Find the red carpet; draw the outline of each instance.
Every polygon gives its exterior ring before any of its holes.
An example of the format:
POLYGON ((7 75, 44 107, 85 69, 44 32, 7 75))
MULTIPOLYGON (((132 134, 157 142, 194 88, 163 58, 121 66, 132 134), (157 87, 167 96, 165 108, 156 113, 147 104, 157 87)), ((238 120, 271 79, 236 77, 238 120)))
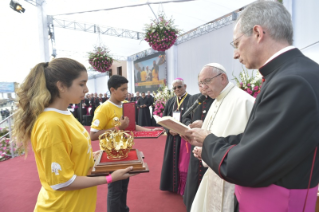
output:
MULTIPOLYGON (((135 143, 134 148, 138 149, 144 153, 145 161, 149 165, 150 172, 137 175, 130 179, 128 197, 128 205, 131 212, 183 212, 187 210, 183 203, 182 196, 168 192, 160 191, 159 188, 160 179, 166 136, 161 136, 157 139, 135 139, 135 143)), ((0 186, 1 190, 0 195, 0 211, 11 212, 21 211, 26 212, 33 211, 37 198, 38 193, 41 187, 38 176, 34 156, 31 149, 27 158, 23 156, 8 160, 0 163, 0 168, 1 172, 0 179, 0 186)), ((98 196, 96 210, 97 212, 106 211, 107 185, 98 186, 98 196)), ((94 151, 99 149, 98 141, 93 141, 92 146, 94 151)))

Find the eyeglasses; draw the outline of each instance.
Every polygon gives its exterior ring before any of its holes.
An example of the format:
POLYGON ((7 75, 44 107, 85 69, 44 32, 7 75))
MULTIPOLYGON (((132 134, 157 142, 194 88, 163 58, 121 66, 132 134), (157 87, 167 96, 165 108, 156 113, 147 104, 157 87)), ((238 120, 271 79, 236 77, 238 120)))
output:
POLYGON ((240 36, 230 43, 231 46, 235 49, 239 48, 238 47, 238 42, 235 44, 236 41, 244 35, 243 33, 241 36, 240 36))
MULTIPOLYGON (((231 46, 235 49, 239 48, 238 47, 238 42, 235 42, 239 40, 238 39, 242 37, 242 36, 246 34, 243 34, 237 38, 230 43, 231 46)), ((263 31, 263 34, 265 34, 265 31, 263 31)))
POLYGON ((179 89, 183 87, 179 85, 180 86, 177 86, 173 87, 173 90, 176 90, 178 88, 179 89))
POLYGON ((219 73, 219 74, 211 78, 204 79, 204 80, 198 83, 199 86, 206 85, 210 83, 213 79, 221 75, 223 73, 219 73))

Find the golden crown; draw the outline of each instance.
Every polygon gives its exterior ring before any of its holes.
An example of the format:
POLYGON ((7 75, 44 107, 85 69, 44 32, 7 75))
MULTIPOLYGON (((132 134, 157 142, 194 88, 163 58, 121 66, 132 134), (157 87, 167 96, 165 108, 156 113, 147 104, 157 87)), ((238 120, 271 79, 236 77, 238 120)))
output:
POLYGON ((113 125, 115 126, 115 130, 109 130, 99 136, 100 143, 100 148, 107 153, 108 160, 109 159, 114 160, 118 160, 123 159, 128 157, 128 154, 132 148, 134 144, 134 135, 132 131, 130 134, 126 132, 118 129, 121 124, 119 118, 115 117, 113 119, 113 125))

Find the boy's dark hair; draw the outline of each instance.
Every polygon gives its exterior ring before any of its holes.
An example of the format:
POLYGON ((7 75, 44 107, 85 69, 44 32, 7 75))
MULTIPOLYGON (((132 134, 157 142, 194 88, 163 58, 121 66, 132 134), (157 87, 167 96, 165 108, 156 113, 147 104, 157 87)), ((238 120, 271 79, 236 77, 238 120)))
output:
POLYGON ((113 88, 116 89, 123 85, 124 84, 128 83, 128 81, 125 77, 118 75, 113 75, 109 78, 108 83, 108 88, 111 93, 111 90, 109 89, 113 88))

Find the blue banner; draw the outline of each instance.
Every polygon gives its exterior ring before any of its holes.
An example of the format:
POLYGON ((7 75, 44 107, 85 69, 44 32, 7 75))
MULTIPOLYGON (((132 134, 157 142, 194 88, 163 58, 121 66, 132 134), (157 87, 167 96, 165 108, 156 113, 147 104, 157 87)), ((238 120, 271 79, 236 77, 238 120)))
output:
POLYGON ((0 93, 10 93, 15 92, 15 89, 14 82, 0 82, 0 93))

